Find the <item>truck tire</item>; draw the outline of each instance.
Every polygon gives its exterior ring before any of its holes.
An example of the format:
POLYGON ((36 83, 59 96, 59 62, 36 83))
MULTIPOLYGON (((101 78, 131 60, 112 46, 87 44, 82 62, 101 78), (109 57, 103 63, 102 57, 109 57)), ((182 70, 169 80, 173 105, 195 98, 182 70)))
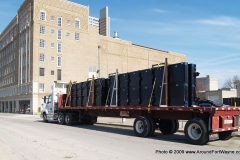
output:
POLYGON ((73 123, 73 115, 71 113, 67 113, 65 116, 65 124, 69 126, 71 126, 73 123))
POLYGON ((198 145, 202 145, 207 143, 209 138, 209 136, 206 124, 205 123, 202 119, 196 118, 189 120, 188 121, 185 126, 184 131, 186 139, 192 144, 198 145))
POLYGON ((92 125, 96 123, 97 121, 97 116, 93 115, 89 115, 89 118, 87 122, 84 123, 87 125, 92 125))
POLYGON ((229 140, 232 136, 232 131, 225 131, 223 132, 219 132, 219 139, 222 140, 229 140))
POLYGON ((65 123, 65 117, 64 113, 62 113, 60 112, 58 116, 58 123, 62 125, 66 124, 65 123))
POLYGON ((134 131, 136 135, 136 136, 141 137, 147 137, 149 134, 151 130, 151 126, 150 122, 148 118, 144 116, 140 116, 135 119, 133 127, 134 127, 134 131))
POLYGON ((148 136, 152 136, 155 132, 156 127, 156 123, 154 119, 152 117, 148 117, 149 121, 150 121, 150 125, 151 127, 150 132, 148 136))
POLYGON ((173 132, 173 134, 177 132, 179 129, 179 122, 176 118, 175 120, 174 118, 175 128, 173 132))
POLYGON ((166 135, 173 134, 176 129, 175 121, 172 119, 160 119, 159 124, 159 129, 162 133, 162 134, 166 135))
POLYGON ((47 123, 48 122, 46 113, 43 113, 43 122, 47 123))

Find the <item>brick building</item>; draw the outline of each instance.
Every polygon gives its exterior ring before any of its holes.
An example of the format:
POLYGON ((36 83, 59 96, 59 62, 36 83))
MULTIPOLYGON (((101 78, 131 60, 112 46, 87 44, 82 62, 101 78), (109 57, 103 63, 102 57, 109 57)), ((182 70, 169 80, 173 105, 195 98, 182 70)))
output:
POLYGON ((108 36, 110 28, 108 13, 108 9, 101 10, 101 14, 106 14, 100 16, 99 25, 96 24, 99 19, 90 17, 89 12, 89 7, 85 6, 65 0, 25 0, 20 7, 17 14, 2 32, 0 35, 0 111, 20 113, 23 109, 29 108, 31 113, 36 114, 41 106, 43 96, 48 95, 51 91, 51 86, 54 81, 69 82, 70 80, 79 81, 85 81, 89 76, 89 72, 95 72, 100 68, 101 77, 107 77, 109 73, 113 73, 117 69, 121 73, 148 68, 153 64, 163 62, 167 57, 169 63, 185 62, 187 56, 180 54, 137 45, 131 42, 117 38, 112 38, 108 36), (95 25, 89 23, 90 19, 95 19, 95 25), (105 23, 105 27, 100 25, 105 23))

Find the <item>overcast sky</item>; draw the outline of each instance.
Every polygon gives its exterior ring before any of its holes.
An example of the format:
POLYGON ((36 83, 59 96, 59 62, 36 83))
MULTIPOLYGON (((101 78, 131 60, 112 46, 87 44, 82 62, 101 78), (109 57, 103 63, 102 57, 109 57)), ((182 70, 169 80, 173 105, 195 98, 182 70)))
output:
MULTIPOLYGON (((119 32, 119 38, 130 41, 133 43, 167 51, 171 51, 181 53, 187 55, 187 62, 196 64, 201 77, 208 75, 219 78, 219 86, 221 88, 226 78, 230 78, 234 75, 240 75, 240 14, 239 10, 240 4, 240 0, 72 0, 72 1, 83 5, 90 6, 90 16, 99 18, 99 10, 105 6, 109 6, 109 15, 111 18, 111 35, 112 37, 115 30, 119 32)), ((0 32, 3 30, 16 14, 23 0, 1 0, 0 7, 0 17, 1 21, 0 26, 0 32)))

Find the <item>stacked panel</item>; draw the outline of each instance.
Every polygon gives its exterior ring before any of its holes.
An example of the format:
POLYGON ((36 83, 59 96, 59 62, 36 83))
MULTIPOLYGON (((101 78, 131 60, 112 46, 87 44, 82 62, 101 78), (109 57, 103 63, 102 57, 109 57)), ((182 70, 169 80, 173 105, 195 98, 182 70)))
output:
POLYGON ((165 98, 165 88, 163 84, 164 82, 165 84, 165 77, 164 70, 164 66, 162 66, 160 67, 154 68, 153 71, 153 95, 152 104, 153 106, 166 105, 165 98))
POLYGON ((145 106, 149 105, 149 102, 151 105, 154 96, 153 91, 153 79, 154 75, 153 73, 153 69, 144 69, 146 70, 141 70, 140 73, 140 95, 139 93, 140 99, 139 97, 140 101, 140 106, 145 106))
POLYGON ((136 71, 128 73, 129 77, 129 81, 128 96, 128 103, 129 105, 138 106, 140 102, 140 93, 141 95, 140 90, 140 71, 136 71))
POLYGON ((73 84, 71 90, 71 105, 72 107, 76 107, 77 105, 77 85, 75 84, 73 84))
POLYGON ((105 106, 106 102, 107 94, 108 91, 107 88, 108 90, 107 85, 107 80, 102 78, 103 79, 96 79, 94 83, 94 101, 96 106, 105 106))
POLYGON ((129 74, 127 73, 123 74, 121 74, 117 77, 119 77, 119 82, 118 97, 119 95, 118 101, 118 105, 121 106, 127 106, 129 101, 129 94, 128 90, 129 86, 129 74))
POLYGON ((185 63, 180 63, 171 65, 170 64, 168 68, 169 82, 169 101, 168 105, 171 106, 189 106, 189 89, 188 76, 189 78, 188 71, 188 63, 184 62, 185 63))
MULTIPOLYGON (((157 106, 166 105, 166 87, 164 84, 166 79, 164 71, 164 66, 159 66, 154 68, 137 71, 118 75, 116 81, 116 76, 110 76, 109 79, 96 79, 94 82, 94 92, 90 92, 91 86, 91 81, 87 81, 75 84, 72 85, 71 92, 71 106, 87 106, 85 105, 92 106, 92 105, 99 106, 105 106, 105 104, 111 105, 126 106, 157 106), (91 102, 94 94, 94 104, 91 102), (116 87, 116 90, 112 89, 116 87)), ((196 96, 196 64, 189 64, 184 62, 184 63, 173 64, 168 66, 168 106, 190 106, 195 104, 196 96)))
POLYGON ((189 78, 188 76, 189 80, 189 106, 196 105, 196 98, 197 100, 196 91, 196 75, 197 77, 196 70, 196 65, 194 64, 188 64, 188 72, 189 78))
POLYGON ((81 89, 82 83, 78 83, 77 86, 77 106, 82 106, 82 87, 81 89))

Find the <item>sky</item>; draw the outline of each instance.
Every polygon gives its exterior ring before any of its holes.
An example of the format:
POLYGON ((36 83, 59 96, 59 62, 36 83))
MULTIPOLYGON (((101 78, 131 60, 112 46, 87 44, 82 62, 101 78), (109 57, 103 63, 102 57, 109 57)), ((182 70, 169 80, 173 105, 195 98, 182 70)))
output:
MULTIPOLYGON (((240 2, 239 0, 156 0, 70 0, 72 1, 90 7, 90 16, 99 18, 100 10, 106 6, 109 8, 109 14, 111 21, 111 36, 113 36, 114 31, 118 31, 118 35, 121 39, 129 41, 133 43, 162 50, 180 53, 186 55, 188 63, 192 63, 197 65, 197 70, 200 74, 199 78, 207 75, 218 78, 220 88, 222 87, 226 79, 231 78, 235 75, 240 76, 240 14, 239 10, 240 2)), ((1 0, 0 7, 0 17, 1 21, 0 26, 0 32, 3 30, 16 14, 23 0, 1 0)))

